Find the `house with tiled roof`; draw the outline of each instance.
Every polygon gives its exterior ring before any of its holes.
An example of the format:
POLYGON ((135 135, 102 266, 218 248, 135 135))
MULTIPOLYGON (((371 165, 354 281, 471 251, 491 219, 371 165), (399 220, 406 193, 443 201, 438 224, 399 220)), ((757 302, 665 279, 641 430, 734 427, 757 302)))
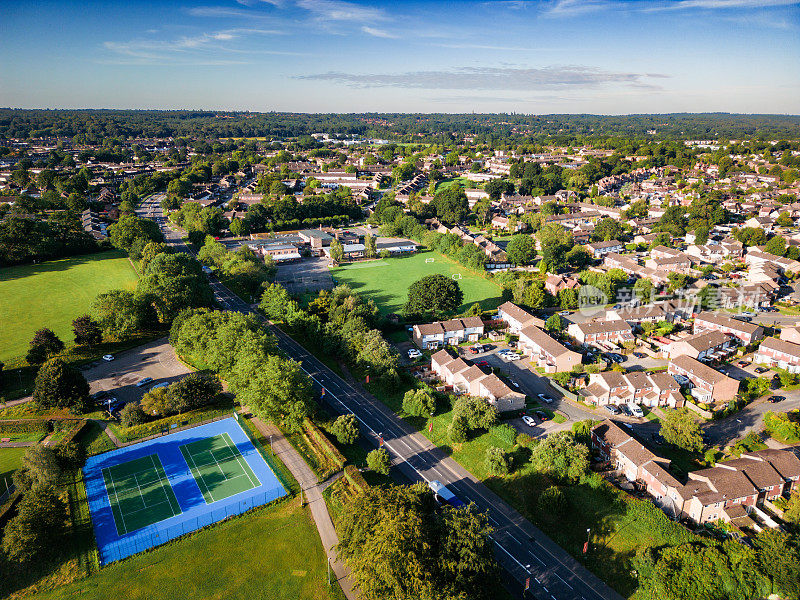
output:
POLYGON ((693 328, 693 333, 699 333, 705 331, 718 331, 734 336, 739 339, 742 344, 750 344, 764 337, 764 329, 762 326, 722 315, 712 312, 706 311, 698 314, 695 318, 693 328))
POLYGON ((612 405, 618 405, 633 403, 651 407, 660 406, 675 408, 683 406, 684 399, 680 392, 680 386, 674 378, 665 373, 649 373, 638 371, 623 373, 609 371, 590 375, 587 387, 581 390, 580 394, 586 402, 595 406, 612 405))
POLYGON ((512 302, 508 301, 498 307, 498 315, 500 319, 507 323, 509 331, 514 334, 518 334, 524 327, 535 326, 543 328, 545 324, 543 320, 532 315, 512 302))
POLYGON ((800 373, 800 344, 788 341, 771 337, 767 337, 760 344, 754 356, 754 362, 779 367, 777 368, 785 369, 792 373, 800 373))
POLYGON ((623 343, 627 341, 632 341, 634 338, 630 325, 624 320, 609 320, 584 323, 571 323, 567 329, 567 333, 573 337, 580 343, 586 346, 608 343, 623 343))
POLYGON ((727 376, 689 356, 681 355, 671 359, 666 372, 674 376, 680 376, 686 378, 693 386, 690 391, 691 395, 701 403, 726 402, 733 400, 738 391, 739 381, 727 376))
POLYGON ((581 364, 582 355, 570 350, 554 339, 547 333, 538 327, 531 325, 519 331, 519 348, 539 366, 549 373, 570 371, 576 366, 581 364))
POLYGON ((729 335, 716 330, 710 330, 694 334, 674 342, 668 346, 668 353, 672 359, 682 354, 701 361, 710 360, 719 360, 725 358, 733 352, 738 344, 738 340, 729 335))
POLYGON ((480 317, 467 317, 454 319, 426 324, 417 324, 412 327, 412 337, 417 346, 423 349, 437 348, 446 345, 457 345, 466 341, 476 341, 484 335, 484 325, 480 317))

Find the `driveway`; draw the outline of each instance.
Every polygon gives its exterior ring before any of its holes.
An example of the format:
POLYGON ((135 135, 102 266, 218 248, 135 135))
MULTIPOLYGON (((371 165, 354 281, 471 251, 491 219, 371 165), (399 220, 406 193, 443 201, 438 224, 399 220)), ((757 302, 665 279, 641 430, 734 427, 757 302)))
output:
POLYGON ((737 413, 723 419, 708 422, 702 427, 706 433, 709 445, 726 445, 753 432, 757 433, 763 431, 763 417, 768 411, 781 412, 787 412, 800 408, 800 390, 785 391, 776 389, 773 394, 783 396, 787 399, 774 404, 764 399, 760 399, 750 404, 737 413))
POLYGON ((158 383, 172 383, 192 371, 179 361, 167 338, 162 338, 155 341, 115 355, 115 360, 108 362, 101 360, 84 369, 83 373, 90 385, 90 392, 108 391, 124 402, 139 401, 147 390, 158 383), (140 388, 134 384, 146 377, 151 377, 153 382, 140 388))

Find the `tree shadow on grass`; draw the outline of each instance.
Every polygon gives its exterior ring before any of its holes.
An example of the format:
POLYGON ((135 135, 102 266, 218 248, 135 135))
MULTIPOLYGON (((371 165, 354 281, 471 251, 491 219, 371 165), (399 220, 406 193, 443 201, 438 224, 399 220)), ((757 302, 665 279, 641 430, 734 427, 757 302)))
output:
POLYGON ((117 250, 109 250, 100 252, 66 257, 26 264, 5 266, 0 269, 0 280, 7 281, 22 279, 39 274, 66 271, 79 265, 90 263, 98 263, 105 260, 124 258, 126 256, 124 252, 117 250))

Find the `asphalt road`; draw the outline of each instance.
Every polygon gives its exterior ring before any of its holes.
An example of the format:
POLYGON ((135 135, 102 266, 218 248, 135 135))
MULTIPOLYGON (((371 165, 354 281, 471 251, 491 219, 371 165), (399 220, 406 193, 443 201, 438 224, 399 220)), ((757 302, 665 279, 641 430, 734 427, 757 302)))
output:
MULTIPOLYGON (((299 362, 327 403, 336 413, 354 413, 361 423, 366 436, 377 445, 381 444, 389 451, 395 466, 412 481, 429 481, 436 479, 445 484, 464 501, 474 503, 478 510, 486 513, 494 531, 492 538, 496 545, 498 562, 520 583, 520 592, 526 579, 530 578, 530 589, 525 597, 546 600, 576 599, 583 600, 622 599, 619 595, 581 565, 562 549, 421 434, 413 430, 386 407, 350 385, 330 370, 295 341, 275 327, 271 327, 281 350, 299 362)), ((253 309, 217 282, 211 282, 217 301, 225 309, 251 313, 253 309)), ((142 202, 139 214, 157 219, 161 216, 160 197, 153 197, 142 202)), ((171 230, 162 219, 161 224, 168 242, 181 251, 192 252, 181 240, 181 235, 171 230)))

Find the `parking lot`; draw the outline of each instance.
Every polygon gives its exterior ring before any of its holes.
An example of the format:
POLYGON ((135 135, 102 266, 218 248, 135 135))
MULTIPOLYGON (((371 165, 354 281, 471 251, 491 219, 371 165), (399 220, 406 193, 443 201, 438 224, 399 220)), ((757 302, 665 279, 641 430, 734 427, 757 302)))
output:
POLYGON ((113 361, 100 360, 87 366, 83 373, 90 385, 90 393, 94 394, 104 390, 125 403, 139 400, 152 386, 162 383, 172 383, 192 371, 179 361, 166 337, 118 354, 113 361), (152 383, 137 388, 136 383, 147 377, 152 378, 152 383))

